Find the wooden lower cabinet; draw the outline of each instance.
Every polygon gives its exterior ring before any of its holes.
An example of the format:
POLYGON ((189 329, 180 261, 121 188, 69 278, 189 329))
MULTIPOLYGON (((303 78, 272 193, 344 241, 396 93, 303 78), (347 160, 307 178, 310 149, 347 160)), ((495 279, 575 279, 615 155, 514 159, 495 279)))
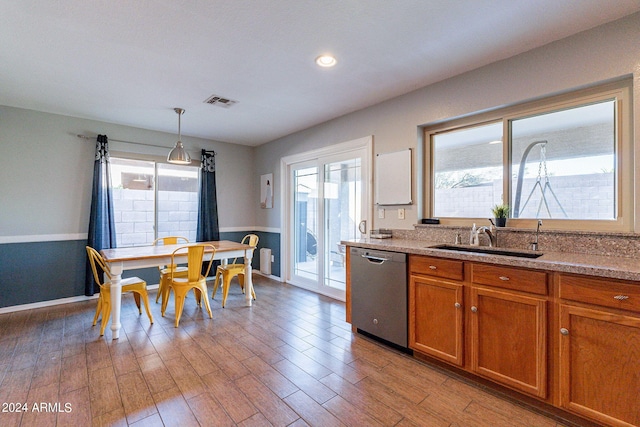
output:
POLYGON ((627 316, 602 310, 575 306, 568 304, 560 304, 560 396, 561 406, 573 412, 613 426, 640 426, 640 317, 627 316))
POLYGON ((463 287, 461 283, 418 275, 412 275, 410 279, 409 318, 409 346, 416 351, 436 357, 455 365, 462 366, 464 362, 463 355, 463 287))
POLYGON ((640 426, 640 283, 565 273, 554 273, 490 264, 412 255, 410 259, 409 328, 410 347, 416 352, 439 359, 466 371, 534 397, 538 400, 606 426, 640 426))
POLYGON ((543 271, 528 275, 526 270, 471 263, 465 271, 462 262, 425 257, 411 256, 410 260, 409 315, 409 345, 413 350, 439 359, 522 392, 544 399, 547 392, 547 276, 543 271), (513 291, 512 287, 523 287, 528 293, 513 291))
POLYGON ((541 398, 546 398, 547 382, 547 321, 546 298, 522 295, 507 291, 472 286, 469 312, 471 341, 471 370, 478 374, 514 388, 541 398))

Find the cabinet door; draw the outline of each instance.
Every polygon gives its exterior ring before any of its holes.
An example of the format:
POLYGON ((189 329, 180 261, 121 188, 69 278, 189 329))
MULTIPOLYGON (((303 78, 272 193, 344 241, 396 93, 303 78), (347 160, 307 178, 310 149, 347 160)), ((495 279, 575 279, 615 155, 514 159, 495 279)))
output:
POLYGON ((509 386, 513 388, 542 398, 546 397, 547 377, 546 300, 541 298, 526 296, 509 292, 476 287, 472 287, 470 312, 471 320, 471 356, 472 370, 478 374, 509 386))
POLYGON ((463 336, 462 332, 463 318, 462 302, 463 294, 463 285, 458 283, 411 274, 410 285, 409 347, 417 351, 431 355, 459 366, 463 365, 463 336))
POLYGON ((640 318, 625 316, 597 310, 560 304, 560 394, 562 407, 613 426, 640 426, 640 318))

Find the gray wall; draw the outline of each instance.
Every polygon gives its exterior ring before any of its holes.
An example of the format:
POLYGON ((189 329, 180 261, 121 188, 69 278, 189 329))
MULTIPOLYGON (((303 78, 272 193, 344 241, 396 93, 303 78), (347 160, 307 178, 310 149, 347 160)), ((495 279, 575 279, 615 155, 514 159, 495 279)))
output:
MULTIPOLYGON (((262 161, 256 167, 256 181, 260 174, 273 172, 277 190, 281 179, 279 158, 370 135, 374 135, 374 154, 421 147, 421 126, 567 91, 630 75, 634 76, 634 96, 635 150, 639 153, 640 96, 640 13, 625 18, 527 52, 417 90, 410 93, 330 121, 257 147, 255 156, 262 161)), ((373 228, 411 229, 421 215, 418 204, 406 207, 406 220, 398 220, 389 206, 384 219, 378 219, 374 213, 373 228)), ((259 212, 256 217, 258 226, 278 227, 280 223, 281 193, 276 191, 273 212, 259 212)), ((413 200, 422 200, 416 188, 421 179, 418 156, 414 156, 413 200)), ((636 201, 639 193, 636 189, 636 201)))
MULTIPOLYGON (((10 236, 18 236, 87 233, 95 142, 77 138, 77 134, 91 135, 106 134, 111 139, 160 145, 168 148, 157 148, 110 141, 110 150, 115 151, 160 156, 165 157, 177 139, 177 135, 64 116, 0 106, 0 224, 0 239, 10 236)), ((255 199, 251 191, 253 177, 249 175, 254 153, 251 147, 218 142, 183 136, 183 142, 195 158, 199 158, 201 148, 216 151, 218 200, 220 207, 220 227, 246 227, 255 225, 255 199)))
MULTIPOLYGON (((95 142, 77 138, 77 134, 91 135, 106 134, 111 139, 110 150, 164 157, 177 139, 177 135, 46 113, 0 106, 0 278, 0 307, 44 301, 84 294, 84 248, 87 236, 95 142), (160 145, 167 148, 158 148, 117 142, 113 139, 160 145)), ((220 226, 222 230, 254 231, 256 198, 253 193, 251 167, 255 150, 249 147, 182 136, 182 140, 194 157, 199 158, 201 148, 217 151, 217 167, 216 171, 220 226)), ((134 272, 142 275, 150 283, 157 283, 156 273, 134 272)))

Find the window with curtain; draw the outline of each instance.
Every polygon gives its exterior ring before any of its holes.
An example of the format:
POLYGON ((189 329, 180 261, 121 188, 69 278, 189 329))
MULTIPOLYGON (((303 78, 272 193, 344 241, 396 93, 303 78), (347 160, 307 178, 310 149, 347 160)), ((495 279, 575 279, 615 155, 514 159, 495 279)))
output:
POLYGON ((191 241, 195 241, 198 215, 199 173, 199 166, 175 165, 153 161, 111 157, 111 170, 117 247, 152 244, 156 238, 172 235, 184 236, 191 241))

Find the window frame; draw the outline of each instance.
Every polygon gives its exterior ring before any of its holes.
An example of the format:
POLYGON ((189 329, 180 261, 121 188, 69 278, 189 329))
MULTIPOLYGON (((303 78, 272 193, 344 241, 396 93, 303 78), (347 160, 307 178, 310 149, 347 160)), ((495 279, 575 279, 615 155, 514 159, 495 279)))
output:
MULTIPOLYGON (((511 205, 513 187, 511 188, 512 165, 511 154, 511 121, 528 117, 600 102, 607 100, 615 100, 614 136, 616 171, 614 179, 616 206, 616 218, 611 220, 544 219, 545 228, 557 230, 580 230, 618 232, 629 232, 634 230, 634 210, 635 204, 634 183, 634 158, 632 102, 632 79, 623 79, 618 81, 547 97, 460 118, 455 118, 423 127, 424 174, 423 178, 422 207, 429 217, 434 213, 434 151, 433 136, 450 131, 501 121, 503 125, 503 201, 511 205)), ((473 223, 487 224, 491 213, 487 211, 487 218, 440 218, 440 223, 447 225, 469 226, 473 223)), ((508 226, 514 228, 535 228, 538 219, 520 218, 509 218, 508 226)))

